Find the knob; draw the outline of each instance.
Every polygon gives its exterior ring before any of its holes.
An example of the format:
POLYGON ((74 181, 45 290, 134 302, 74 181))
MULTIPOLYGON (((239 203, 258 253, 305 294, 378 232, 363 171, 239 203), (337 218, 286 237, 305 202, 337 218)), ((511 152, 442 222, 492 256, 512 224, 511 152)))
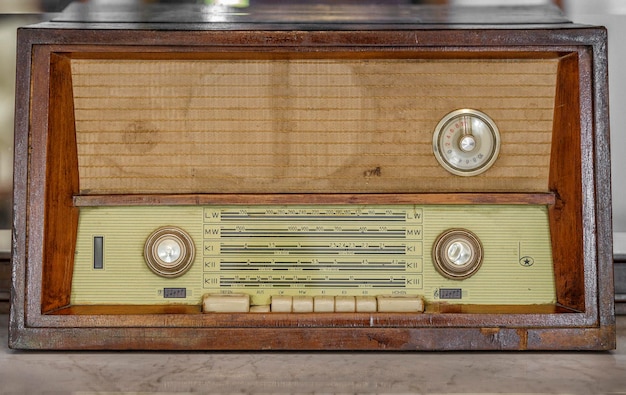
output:
POLYGON ((195 248, 193 240, 187 232, 180 228, 171 226, 158 228, 148 236, 144 246, 144 258, 147 265, 154 273, 162 277, 169 278, 173 278, 181 276, 189 270, 193 262, 195 255, 195 248))
POLYGON ((433 136, 433 152, 440 165, 450 173, 461 176, 475 176, 488 170, 495 162, 498 156, 500 148, 500 136, 498 128, 492 119, 481 111, 470 109, 459 109, 448 114, 442 118, 436 127, 433 136))
POLYGON ((446 230, 438 236, 433 245, 432 252, 433 263, 437 271, 446 278, 457 280, 462 280, 470 277, 478 271, 482 263, 483 255, 483 248, 479 238, 473 233, 466 229, 459 229, 455 228, 446 230))

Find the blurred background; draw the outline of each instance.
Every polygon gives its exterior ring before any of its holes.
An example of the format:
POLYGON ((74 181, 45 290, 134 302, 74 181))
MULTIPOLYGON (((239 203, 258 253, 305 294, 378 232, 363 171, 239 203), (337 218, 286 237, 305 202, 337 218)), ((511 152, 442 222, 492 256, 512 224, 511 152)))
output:
MULTIPOLYGON (((615 251, 622 261, 626 258, 626 202, 623 198, 626 194, 626 156, 620 153, 626 146, 626 134, 622 129, 626 122, 626 76, 622 69, 626 62, 626 47, 619 43, 626 33, 626 1, 620 0, 448 0, 450 4, 476 5, 481 4, 496 5, 557 3, 569 19, 578 22, 608 26, 609 34, 611 132, 612 144, 613 204, 615 239, 615 251)), ((0 251, 9 251, 9 229, 11 225, 11 196, 13 152, 12 154, 15 74, 15 46, 16 28, 21 25, 34 23, 47 17, 41 13, 53 13, 62 11, 72 0, 0 0, 0 7, 0 247, 0 251)), ((204 0, 188 1, 166 0, 91 0, 88 2, 106 5, 133 3, 185 3, 237 2, 241 0, 204 0)), ((447 3, 445 0, 412 0, 417 3, 447 3)))

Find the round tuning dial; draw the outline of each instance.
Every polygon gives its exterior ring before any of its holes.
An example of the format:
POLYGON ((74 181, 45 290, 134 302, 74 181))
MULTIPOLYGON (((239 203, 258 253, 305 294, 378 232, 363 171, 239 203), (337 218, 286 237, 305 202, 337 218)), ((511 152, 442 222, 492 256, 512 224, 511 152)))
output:
POLYGON ((469 109, 461 109, 452 112, 443 117, 435 129, 433 137, 433 152, 440 165, 452 174, 463 176, 472 176, 480 174, 490 168, 497 159, 500 147, 500 136, 497 126, 489 116, 477 110, 469 109))
POLYGON ((437 271, 445 277, 451 279, 460 280, 468 278, 475 274, 481 266, 483 257, 483 250, 482 245, 478 237, 473 233, 465 229, 450 229, 440 234, 433 245, 432 252, 433 262, 437 271))
POLYGON ((157 275, 168 278, 179 277, 189 270, 193 262, 195 254, 195 247, 192 239, 187 232, 177 227, 163 227, 152 232, 145 242, 144 249, 144 256, 147 266, 157 275))

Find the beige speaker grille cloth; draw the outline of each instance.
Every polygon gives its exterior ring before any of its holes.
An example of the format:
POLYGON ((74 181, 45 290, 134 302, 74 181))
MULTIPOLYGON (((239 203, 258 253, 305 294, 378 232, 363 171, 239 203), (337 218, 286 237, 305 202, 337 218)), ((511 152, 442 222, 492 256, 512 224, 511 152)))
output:
POLYGON ((72 64, 81 194, 167 193, 292 193, 482 191, 547 191, 547 183, 558 59, 524 60, 313 59, 237 60, 117 60, 73 59, 72 64), (493 167, 482 175, 471 177, 453 176, 440 167, 432 152, 432 134, 441 117, 458 108, 477 108, 491 116, 499 127, 502 139, 501 155, 493 167))

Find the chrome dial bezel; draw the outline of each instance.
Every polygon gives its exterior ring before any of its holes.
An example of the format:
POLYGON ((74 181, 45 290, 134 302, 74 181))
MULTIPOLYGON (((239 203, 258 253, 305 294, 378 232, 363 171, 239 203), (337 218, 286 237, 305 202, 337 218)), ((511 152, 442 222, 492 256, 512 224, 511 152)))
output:
POLYGON ((172 226, 167 226, 156 229, 148 237, 144 245, 144 259, 148 267, 151 271, 159 276, 167 278, 174 278, 179 277, 186 273, 192 266, 195 256, 195 246, 193 240, 189 234, 181 228, 172 226), (179 246, 178 257, 170 262, 159 258, 159 245, 165 241, 173 241, 179 246))
POLYGON ((441 119, 435 128, 433 135, 433 152, 436 159, 443 168, 454 175, 463 176, 475 176, 483 173, 493 166, 499 156, 501 140, 499 129, 493 120, 486 114, 478 110, 466 108, 450 112, 441 119), (453 140, 451 136, 459 133, 450 129, 450 125, 458 124, 465 116, 485 126, 480 132, 480 136, 473 136, 476 146, 475 150, 467 151, 461 147, 460 137, 453 141, 445 142, 446 139, 453 140), (466 164, 461 166, 458 161, 466 161, 466 164), (483 133, 485 129, 488 133, 483 133))

